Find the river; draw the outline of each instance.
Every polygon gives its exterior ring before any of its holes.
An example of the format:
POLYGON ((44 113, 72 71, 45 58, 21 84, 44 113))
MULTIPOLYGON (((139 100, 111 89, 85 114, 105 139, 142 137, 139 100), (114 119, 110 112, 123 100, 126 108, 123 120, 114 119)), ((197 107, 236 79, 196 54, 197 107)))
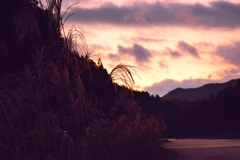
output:
POLYGON ((240 160, 240 140, 236 139, 168 139, 169 141, 164 144, 164 148, 171 149, 177 152, 177 160, 240 160))

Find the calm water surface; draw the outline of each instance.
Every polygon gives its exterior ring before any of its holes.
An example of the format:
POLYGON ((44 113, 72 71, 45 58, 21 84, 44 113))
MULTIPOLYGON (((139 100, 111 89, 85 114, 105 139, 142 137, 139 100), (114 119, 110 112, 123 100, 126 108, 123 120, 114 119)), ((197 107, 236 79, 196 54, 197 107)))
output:
POLYGON ((178 152, 178 160, 240 160, 240 140, 231 139, 226 140, 212 139, 211 140, 207 139, 169 139, 170 142, 165 143, 163 147, 174 150, 178 152))

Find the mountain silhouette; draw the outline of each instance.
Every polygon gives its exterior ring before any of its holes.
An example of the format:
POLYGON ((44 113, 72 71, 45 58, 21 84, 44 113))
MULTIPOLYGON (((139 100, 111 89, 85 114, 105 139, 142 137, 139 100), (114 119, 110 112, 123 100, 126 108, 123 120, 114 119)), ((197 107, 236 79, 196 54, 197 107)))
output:
POLYGON ((191 88, 185 89, 181 88, 177 88, 164 95, 163 98, 167 100, 175 100, 186 101, 193 102, 191 101, 201 100, 211 96, 216 96, 218 92, 227 88, 231 86, 235 86, 239 80, 240 79, 234 79, 224 83, 215 83, 207 84, 197 88, 191 88))
POLYGON ((240 81, 238 81, 236 85, 228 87, 218 92, 218 93, 215 97, 211 97, 193 102, 190 103, 182 109, 182 114, 176 122, 169 131, 172 132, 180 131, 185 134, 186 137, 205 137, 225 138, 229 137, 234 138, 239 138, 240 134, 240 121, 239 117, 240 113, 240 98, 239 100, 240 92, 240 81))

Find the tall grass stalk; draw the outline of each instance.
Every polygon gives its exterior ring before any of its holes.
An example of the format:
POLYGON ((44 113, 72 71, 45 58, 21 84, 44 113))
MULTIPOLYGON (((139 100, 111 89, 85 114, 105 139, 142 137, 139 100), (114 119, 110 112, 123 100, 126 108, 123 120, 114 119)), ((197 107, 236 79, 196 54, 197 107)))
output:
POLYGON ((18 44, 23 43, 30 39, 35 35, 38 37, 42 37, 41 36, 40 32, 38 28, 38 23, 36 19, 36 17, 32 10, 28 7, 25 7, 21 8, 14 13, 14 20, 13 22, 16 26, 14 30, 15 37, 17 34, 18 36, 18 44))
MULTIPOLYGON (((133 87, 135 83, 133 76, 133 75, 137 75, 136 68, 133 66, 127 64, 121 63, 118 65, 110 72, 109 77, 109 81, 111 81, 120 85, 123 85, 130 89, 133 89, 133 87)), ((116 90, 116 87, 115 88, 116 90)))
POLYGON ((7 120, 7 124, 9 125, 11 130, 11 135, 12 133, 15 144, 18 146, 19 149, 21 146, 18 141, 18 139, 13 128, 12 124, 8 115, 3 104, 1 100, 0 101, 1 108, 3 112, 4 113, 7 120))
POLYGON ((5 60, 9 60, 11 64, 11 66, 15 74, 16 74, 16 71, 14 66, 9 52, 3 40, 0 38, 0 58, 2 61, 5 60))

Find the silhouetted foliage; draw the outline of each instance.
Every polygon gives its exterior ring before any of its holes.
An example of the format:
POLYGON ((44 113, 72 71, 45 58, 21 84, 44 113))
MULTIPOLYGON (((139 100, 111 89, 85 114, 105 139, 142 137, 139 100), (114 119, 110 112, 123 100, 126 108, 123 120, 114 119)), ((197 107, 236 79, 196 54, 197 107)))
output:
MULTIPOLYGON (((240 134, 239 120, 240 110, 240 102, 239 98, 240 94, 240 82, 238 81, 237 85, 226 88, 218 93, 215 97, 211 96, 205 99, 193 102, 189 102, 183 106, 183 111, 181 116, 178 120, 178 123, 174 125, 173 131, 180 131, 186 134, 183 136, 210 137, 218 137, 225 138, 230 137, 239 138, 240 134)), ((179 104, 185 103, 180 101, 174 100, 179 104)))
POLYGON ((61 0, 55 0, 47 1, 46 9, 42 6, 42 2, 37 0, 1 0, 0 5, 0 16, 2 20, 0 27, 0 115, 0 159, 117 159, 163 159, 164 151, 159 139, 166 130, 164 115, 160 110, 152 109, 148 110, 147 106, 153 108, 160 104, 160 97, 150 97, 148 93, 142 97, 149 100, 138 103, 131 88, 134 83, 133 74, 135 74, 134 67, 126 64, 119 64, 109 74, 99 58, 98 64, 91 60, 92 53, 88 46, 82 34, 73 26, 66 35, 63 25, 63 18, 61 14, 61 0), (149 115, 155 112, 160 112, 153 115, 149 115))

